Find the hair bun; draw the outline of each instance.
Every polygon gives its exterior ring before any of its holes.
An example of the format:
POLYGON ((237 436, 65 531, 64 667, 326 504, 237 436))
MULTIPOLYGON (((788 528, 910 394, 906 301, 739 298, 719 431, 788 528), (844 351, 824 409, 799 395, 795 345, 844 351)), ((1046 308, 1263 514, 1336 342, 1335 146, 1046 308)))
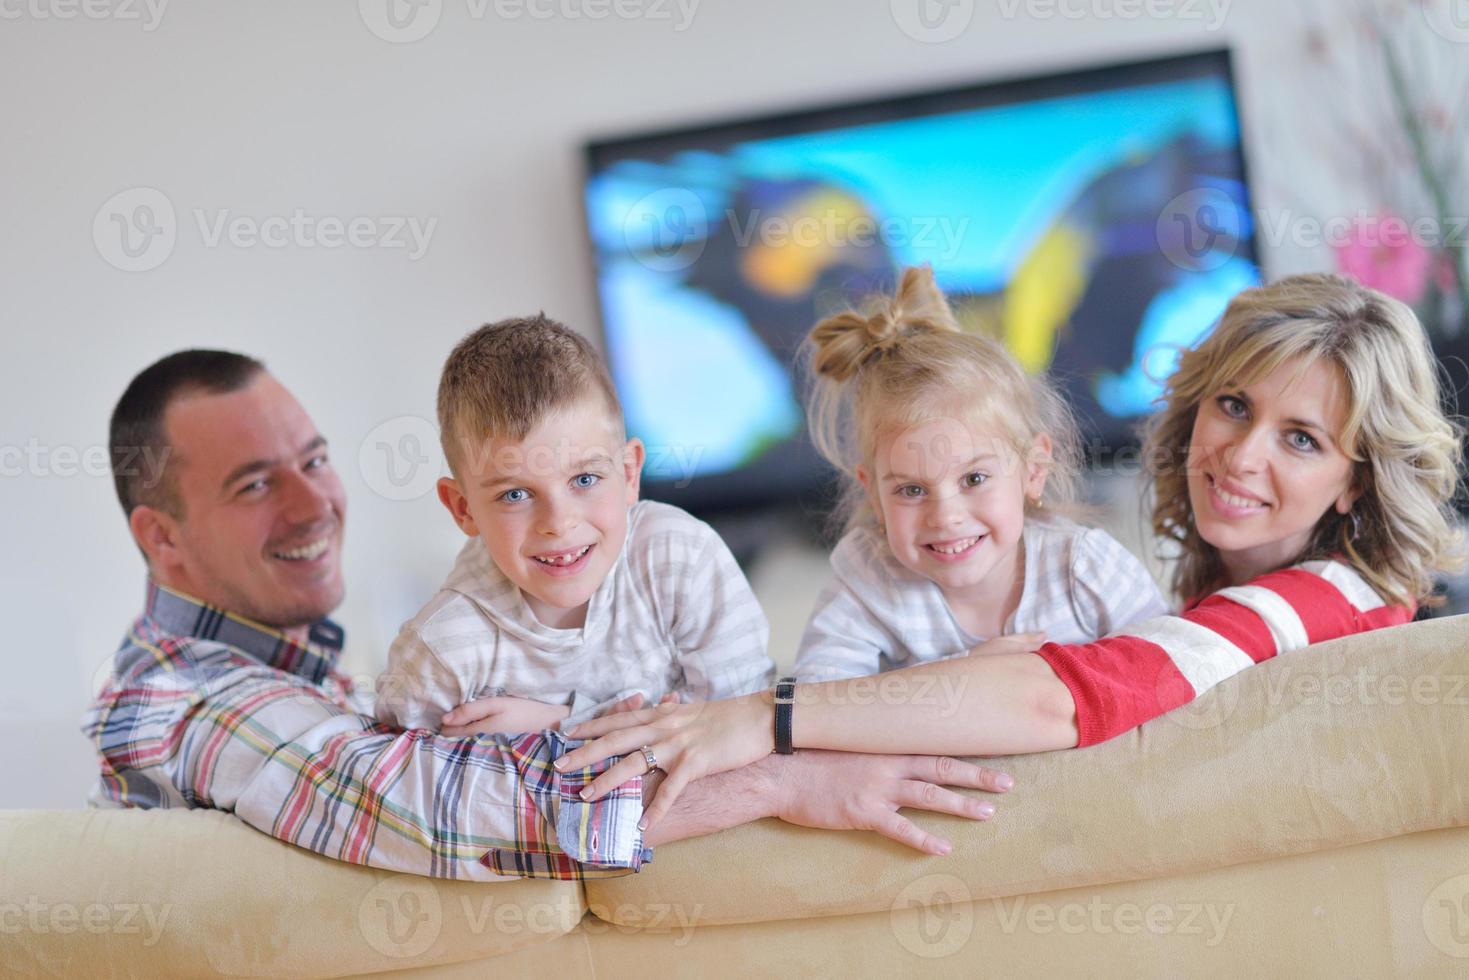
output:
POLYGON ((944 295, 935 284, 931 267, 925 265, 905 269, 896 293, 884 299, 869 316, 849 311, 822 320, 811 330, 810 339, 815 348, 812 365, 817 374, 841 382, 852 377, 868 362, 894 348, 905 339, 922 333, 956 332, 960 329, 944 295))

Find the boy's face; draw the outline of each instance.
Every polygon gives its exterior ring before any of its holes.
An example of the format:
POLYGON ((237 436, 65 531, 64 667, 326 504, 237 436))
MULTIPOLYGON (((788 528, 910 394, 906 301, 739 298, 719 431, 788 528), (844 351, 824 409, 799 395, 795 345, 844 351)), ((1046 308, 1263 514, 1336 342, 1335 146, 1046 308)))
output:
POLYGON ((639 439, 623 440, 619 423, 599 396, 588 396, 548 415, 520 441, 495 436, 459 454, 459 479, 445 478, 439 481, 439 496, 464 533, 482 538, 495 564, 521 591, 540 622, 559 629, 582 626, 589 599, 609 573, 626 539, 628 508, 637 501, 644 450, 639 439))

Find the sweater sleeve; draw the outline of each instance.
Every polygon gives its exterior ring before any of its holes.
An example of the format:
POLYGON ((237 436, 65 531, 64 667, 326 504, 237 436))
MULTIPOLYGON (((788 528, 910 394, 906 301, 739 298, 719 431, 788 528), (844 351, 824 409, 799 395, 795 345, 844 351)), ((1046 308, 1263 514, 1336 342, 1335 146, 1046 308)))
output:
POLYGON ((1047 644, 1038 651, 1072 693, 1078 717, 1079 747, 1103 742, 1190 701, 1227 678, 1259 662, 1327 640, 1410 621, 1413 609, 1386 603, 1358 574, 1338 561, 1318 561, 1272 572, 1241 585, 1217 591, 1179 616, 1159 616, 1134 624, 1122 633, 1084 644, 1047 644))

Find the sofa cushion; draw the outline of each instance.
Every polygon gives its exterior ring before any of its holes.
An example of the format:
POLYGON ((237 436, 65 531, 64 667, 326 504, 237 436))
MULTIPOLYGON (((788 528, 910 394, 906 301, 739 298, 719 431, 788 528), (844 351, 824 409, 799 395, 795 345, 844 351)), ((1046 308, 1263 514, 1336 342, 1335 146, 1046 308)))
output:
POLYGON ((660 910, 696 910, 700 924, 717 924, 886 911, 923 875, 953 876, 974 900, 1181 874, 1436 829, 1469 825, 1469 782, 1461 775, 1469 750, 1469 617, 1454 617, 1368 633, 1323 644, 1242 672, 1193 703, 1106 743, 1084 749, 984 760, 1013 773, 1017 787, 999 800, 997 817, 980 825, 943 815, 921 814, 915 819, 955 843, 948 857, 929 858, 870 833, 832 834, 766 821, 657 849, 655 861, 636 876, 586 883, 590 911, 616 922, 647 922, 660 910))
POLYGON ((579 883, 545 880, 476 883, 439 880, 345 864, 275 840, 222 812, 201 810, 81 810, 77 811, 0 811, 0 930, 0 975, 147 976, 219 974, 235 976, 339 976, 421 965, 482 959, 552 939, 573 930, 586 910, 579 883))

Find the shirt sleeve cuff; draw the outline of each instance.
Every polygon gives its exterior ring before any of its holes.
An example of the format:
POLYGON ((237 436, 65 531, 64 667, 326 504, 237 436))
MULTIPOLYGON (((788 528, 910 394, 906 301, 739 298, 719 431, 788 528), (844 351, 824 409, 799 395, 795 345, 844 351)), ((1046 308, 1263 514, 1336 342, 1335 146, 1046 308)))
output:
POLYGON ((595 802, 583 802, 577 794, 596 777, 621 759, 615 757, 571 773, 559 774, 550 763, 581 743, 549 731, 539 736, 541 747, 520 759, 526 792, 534 796, 540 833, 546 838, 542 846, 488 851, 480 862, 499 875, 579 879, 616 876, 636 871, 652 858, 652 850, 643 845, 643 833, 638 826, 643 814, 641 776, 633 778, 595 802))

